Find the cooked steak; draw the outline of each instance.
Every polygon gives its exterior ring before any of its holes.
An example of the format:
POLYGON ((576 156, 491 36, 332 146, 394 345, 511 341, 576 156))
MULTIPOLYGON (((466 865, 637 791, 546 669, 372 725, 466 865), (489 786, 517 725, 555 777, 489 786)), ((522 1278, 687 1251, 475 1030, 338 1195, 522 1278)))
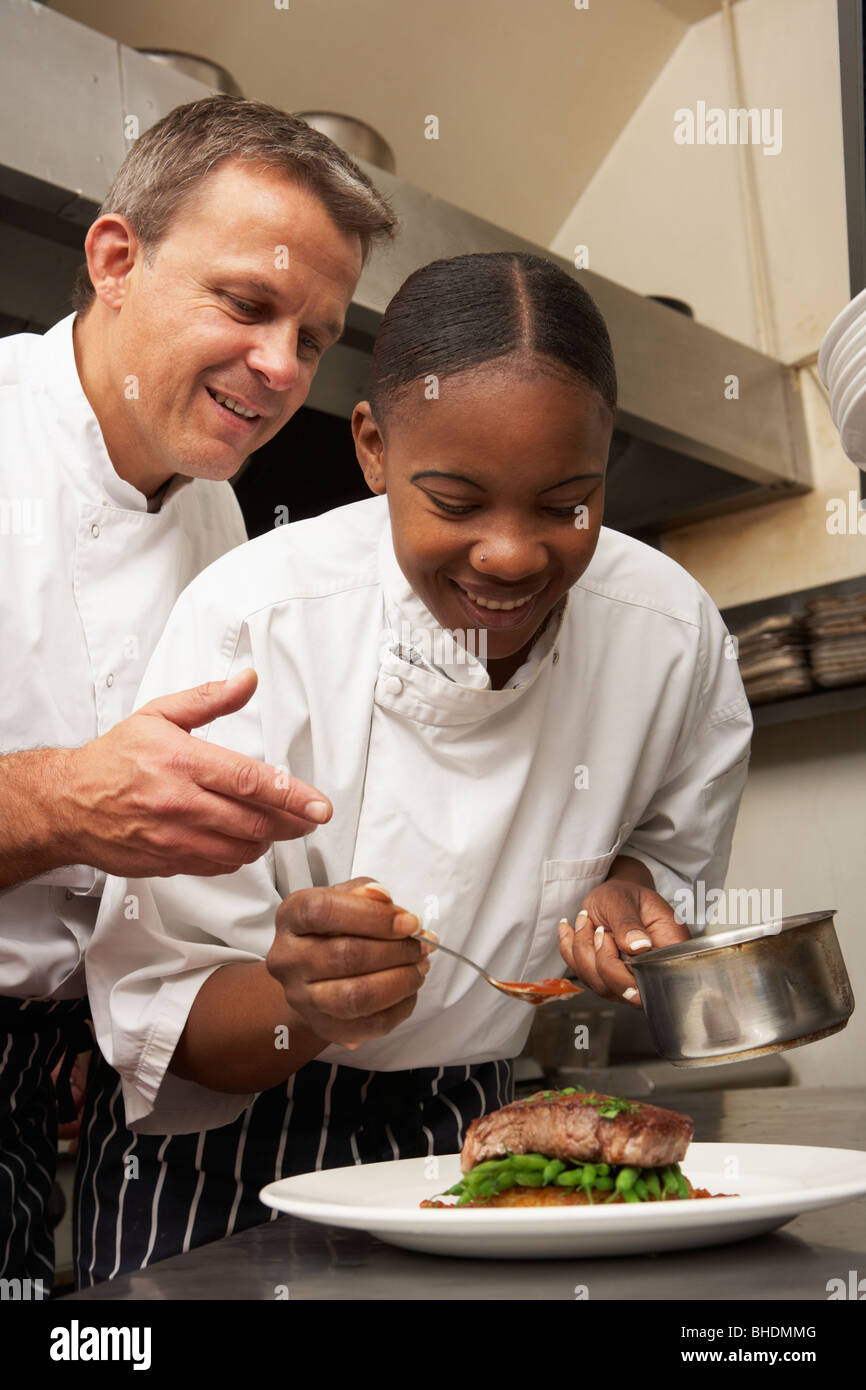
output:
POLYGON ((592 1091, 572 1094, 541 1092, 525 1100, 515 1102, 470 1123, 461 1155, 461 1168, 465 1173, 486 1159, 505 1157, 506 1153, 536 1153, 553 1158, 642 1167, 657 1167, 678 1162, 684 1157, 695 1128, 690 1117, 639 1102, 626 1103, 592 1091), (618 1112, 607 1118, 601 1113, 607 1109, 618 1112))

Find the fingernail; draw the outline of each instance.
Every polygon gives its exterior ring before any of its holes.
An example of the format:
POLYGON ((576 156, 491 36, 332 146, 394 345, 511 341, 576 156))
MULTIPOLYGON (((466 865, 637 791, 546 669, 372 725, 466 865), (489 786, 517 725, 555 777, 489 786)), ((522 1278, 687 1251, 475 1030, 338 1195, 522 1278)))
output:
POLYGON ((567 918, 562 918, 558 924, 560 928, 565 927, 570 929, 570 924, 567 918))
POLYGON ((309 819, 317 823, 323 823, 328 820, 331 814, 331 809, 328 803, 318 800, 312 800, 304 808, 305 816, 309 819))
POLYGON ((630 1000, 637 997, 638 992, 635 988, 631 987, 625 991, 622 997, 626 1000, 630 1000))
POLYGON ((652 948, 653 942, 646 936, 639 933, 629 933, 626 937, 626 944, 632 951, 648 949, 652 948))
POLYGON ((420 921, 416 914, 401 912, 394 919, 392 925, 394 931, 398 934, 410 935, 419 930, 420 926, 420 921))
POLYGON ((437 943, 438 943, 440 939, 437 932, 425 926, 424 930, 426 937, 437 943))
POLYGON ((582 909, 577 915, 575 922, 575 930, 579 930, 587 922, 582 922, 581 919, 589 920, 589 915, 588 911, 582 909), (579 922, 581 926, 577 926, 579 922))
POLYGON ((593 938, 595 950, 598 951, 601 945, 605 934, 603 926, 598 926, 595 930, 593 938))
POLYGON ((391 902, 392 900, 391 896, 386 888, 376 881, 372 881, 363 885, 363 891, 372 897, 382 901, 391 902))

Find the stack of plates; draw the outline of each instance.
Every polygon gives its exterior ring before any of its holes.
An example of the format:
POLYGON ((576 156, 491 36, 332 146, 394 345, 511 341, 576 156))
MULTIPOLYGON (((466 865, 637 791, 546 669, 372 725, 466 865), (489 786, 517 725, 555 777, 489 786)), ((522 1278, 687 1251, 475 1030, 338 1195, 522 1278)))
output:
POLYGON ((866 682, 866 591, 838 598, 814 600, 806 605, 808 627, 811 640, 811 665, 816 680, 821 686, 830 687, 866 682))
POLYGON ((820 375, 829 392, 831 413, 846 455, 860 467, 866 469, 866 289, 852 300, 833 322, 824 339, 819 353, 818 364, 820 375))
POLYGON ((807 693, 815 688, 809 664, 809 637, 803 615, 779 613, 766 617, 744 628, 737 634, 740 671, 750 703, 755 704, 807 693))

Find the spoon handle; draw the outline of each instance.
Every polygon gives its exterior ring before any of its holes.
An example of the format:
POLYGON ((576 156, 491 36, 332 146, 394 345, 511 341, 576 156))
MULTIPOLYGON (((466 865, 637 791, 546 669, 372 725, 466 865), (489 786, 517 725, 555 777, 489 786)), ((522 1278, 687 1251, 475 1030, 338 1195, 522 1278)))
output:
POLYGON ((436 948, 472 967, 490 983, 497 986, 499 982, 494 980, 482 967, 467 957, 444 945, 426 934, 422 927, 410 935, 416 938, 427 942, 436 948))

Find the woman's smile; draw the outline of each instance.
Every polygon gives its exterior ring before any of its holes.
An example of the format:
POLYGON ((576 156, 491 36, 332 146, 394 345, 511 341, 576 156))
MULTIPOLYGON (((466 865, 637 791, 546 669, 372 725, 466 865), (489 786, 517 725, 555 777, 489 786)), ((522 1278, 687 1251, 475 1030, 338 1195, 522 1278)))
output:
POLYGON ((453 590, 458 603, 471 620, 472 626, 490 629, 510 629, 522 627, 536 618, 540 599, 547 587, 546 583, 527 592, 521 585, 523 591, 512 596, 507 589, 493 590, 485 589, 484 585, 470 586, 450 577, 445 577, 453 590))

